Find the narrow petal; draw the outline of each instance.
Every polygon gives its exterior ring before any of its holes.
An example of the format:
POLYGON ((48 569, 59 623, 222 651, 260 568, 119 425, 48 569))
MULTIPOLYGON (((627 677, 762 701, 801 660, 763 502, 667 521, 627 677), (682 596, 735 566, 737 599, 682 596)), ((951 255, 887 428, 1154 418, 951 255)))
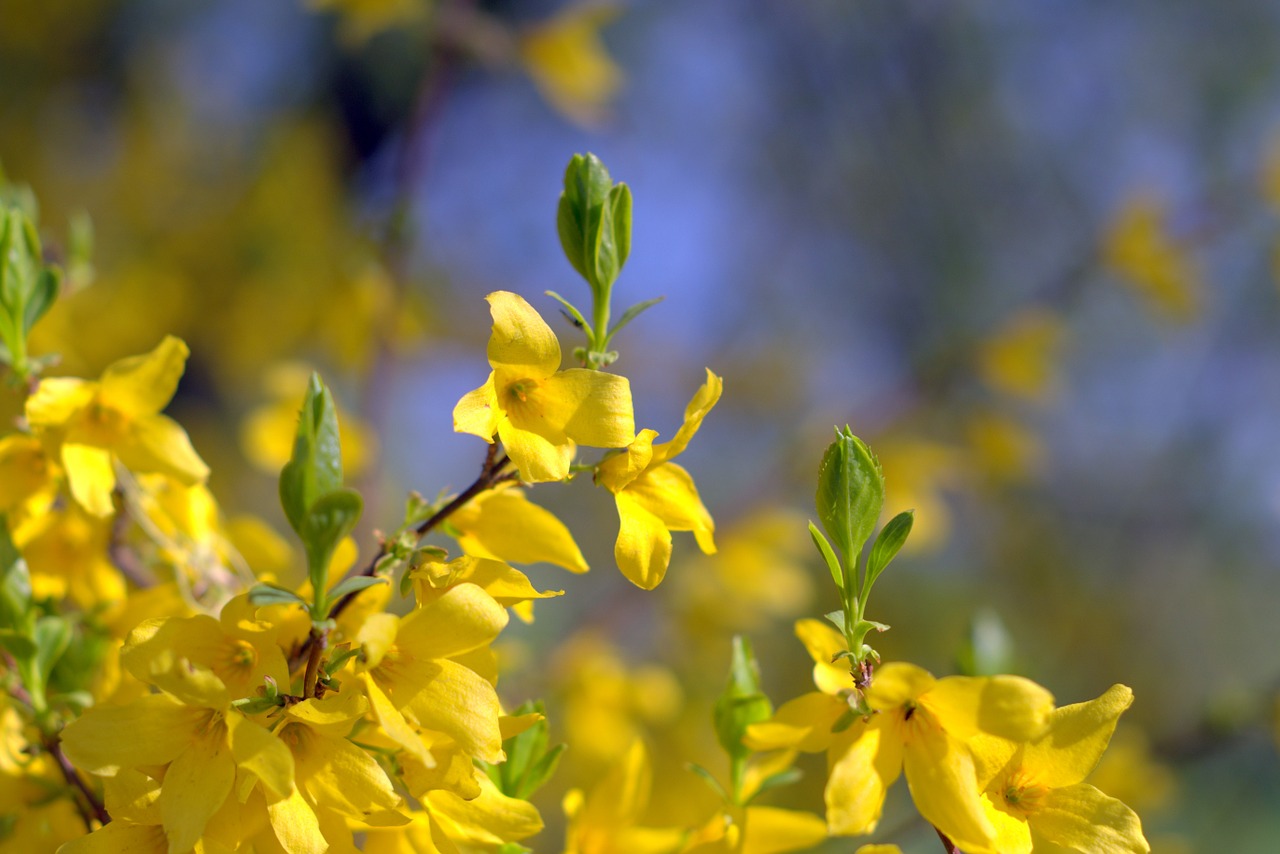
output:
POLYGON ((755 750, 773 750, 783 748, 792 748, 807 752, 823 751, 831 744, 833 736, 832 729, 838 720, 850 710, 846 702, 830 695, 819 692, 810 692, 783 704, 768 721, 750 725, 743 743, 755 750))
POLYGON ((641 589, 652 590, 663 580, 670 561, 672 549, 670 532, 660 519, 625 491, 614 496, 620 519, 620 529, 615 545, 615 559, 622 574, 641 589))
POLYGON ((655 430, 644 429, 627 446, 623 452, 609 457, 597 466, 596 481, 610 491, 616 493, 630 485, 649 465, 653 457, 653 441, 659 435, 655 430))
POLYGON ((25 409, 27 418, 32 427, 45 428, 65 425, 76 412, 90 404, 98 390, 98 384, 76 378, 50 377, 41 380, 34 394, 28 399, 25 409))
POLYGON ((500 420, 497 428, 498 436, 511 459, 517 466, 521 481, 528 483, 562 481, 568 474, 570 465, 575 449, 574 444, 566 439, 553 441, 538 433, 518 427, 508 419, 500 420))
POLYGON ((998 854, 993 847, 995 829, 985 814, 977 787, 973 758, 961 743, 950 737, 934 721, 928 720, 928 712, 918 711, 906 725, 908 733, 905 739, 903 765, 914 803, 922 816, 945 834, 966 854, 998 854))
POLYGON ((631 393, 628 379, 619 375, 581 368, 560 372, 546 379, 535 392, 535 397, 549 423, 563 430, 569 438, 582 445, 605 448, 624 447, 636 437, 631 393))
POLYGON ((655 448, 655 462, 665 462, 683 452, 700 427, 704 419, 721 397, 723 386, 723 379, 706 369, 707 380, 695 394, 685 411, 684 422, 673 439, 655 448))
POLYGON ((829 623, 813 619, 804 619, 796 622, 795 632, 815 662, 813 673, 815 685, 823 692, 833 696, 854 686, 848 665, 841 666, 842 659, 837 663, 836 656, 846 650, 847 645, 843 636, 829 623))
POLYGON ((90 514, 100 517, 110 516, 114 511, 112 496, 116 481, 110 452, 104 448, 74 443, 63 443, 61 458, 71 492, 76 501, 90 514))
POLYGON ((543 823, 537 809, 529 802, 504 796, 484 774, 478 776, 482 794, 471 800, 464 800, 450 792, 443 790, 428 792, 427 800, 432 812, 442 824, 446 824, 449 837, 459 842, 487 846, 495 846, 529 837, 543 829, 543 823))
POLYGON ((113 821, 92 833, 66 843, 57 850, 62 854, 167 854, 168 845, 163 828, 157 825, 138 825, 123 821, 113 821))
POLYGON ((343 737, 349 732, 355 720, 364 715, 368 707, 368 701, 358 689, 353 688, 339 693, 330 693, 321 699, 307 699, 289 706, 286 713, 290 717, 305 723, 307 727, 329 737, 343 737))
POLYGON ((328 807, 346 816, 361 821, 385 826, 400 823, 395 812, 402 802, 386 773, 373 757, 344 738, 317 737, 305 741, 306 756, 294 756, 308 792, 319 806, 328 807))
POLYGON ((994 804, 988 795, 984 793, 980 798, 984 812, 996 831, 993 847, 1000 854, 1031 854, 1033 847, 1031 830, 1025 816, 1018 812, 1000 808, 994 804))
POLYGON ((686 470, 674 463, 666 463, 647 470, 627 487, 626 492, 660 518, 671 531, 699 531, 710 532, 714 530, 714 521, 701 501, 693 480, 686 470))
POLYGON ((1032 770, 1038 783, 1054 788, 1069 786, 1082 782, 1094 769, 1110 741, 1119 717, 1132 703, 1133 693, 1126 685, 1115 685, 1093 701, 1065 706, 1054 711, 1049 717, 1049 728, 1045 736, 1025 747, 1023 765, 1032 770))
POLYGON ((901 741, 886 718, 882 715, 873 717, 869 723, 859 721, 844 732, 837 735, 828 755, 829 775, 824 795, 828 828, 832 835, 861 835, 874 830, 880 818, 887 790, 903 771, 903 751, 901 741))
POLYGON ((304 799, 300 791, 295 788, 287 797, 267 804, 267 810, 273 832, 281 847, 290 854, 313 854, 328 850, 328 843, 321 831, 318 820, 313 810, 304 799))
POLYGON ((506 610, 476 584, 464 583, 450 588, 403 619, 397 637, 397 644, 419 659, 446 658, 458 655, 485 645, 495 639, 508 622, 506 610))
POLYGON ((454 431, 478 436, 491 443, 502 413, 498 410, 494 397, 494 376, 492 372, 484 385, 469 392, 460 399, 453 410, 454 431))
POLYGON ((184 372, 189 350, 183 340, 167 335, 151 352, 122 359, 108 366, 101 377, 102 398, 105 403, 135 417, 158 414, 170 401, 184 372))
POLYGON ((827 838, 827 826, 823 819, 811 813, 770 807, 754 806, 746 809, 745 839, 742 849, 743 854, 773 854, 810 849, 827 838))
POLYGON ((183 854, 192 848, 203 834, 209 818, 219 809, 230 792, 235 778, 235 766, 226 737, 225 725, 215 724, 174 759, 166 771, 159 800, 164 829, 169 841, 169 854, 183 854))
POLYGON ((91 773, 112 775, 117 768, 168 764, 190 743, 196 728, 209 719, 209 710, 184 706, 165 694, 152 694, 141 697, 126 705, 96 705, 66 726, 61 735, 65 753, 78 768, 91 773))
POLYGON ((161 473, 173 478, 188 487, 205 482, 210 470, 194 449, 186 432, 175 420, 163 415, 153 415, 136 419, 131 426, 131 440, 115 448, 121 460, 131 471, 161 473))
POLYGON ((365 673, 363 680, 366 694, 370 702, 371 711, 385 735, 429 769, 435 765, 435 761, 422 738, 405 720, 403 715, 395 707, 374 679, 365 673))
POLYGON ((292 754, 284 743, 271 732, 240 714, 230 713, 226 717, 233 759, 238 766, 256 776, 275 798, 287 796, 294 787, 294 764, 292 754))
POLYGON ((587 572, 588 565, 567 527, 551 512, 527 499, 520 489, 507 489, 484 494, 453 514, 450 522, 462 533, 458 540, 467 554, 515 563, 551 563, 577 573, 587 572))
POLYGON ((555 334, 535 309, 519 295, 504 290, 487 295, 493 322, 492 333, 487 349, 488 360, 494 368, 527 375, 534 378, 545 378, 559 369, 561 361, 561 349, 555 334))
POLYGON ((1124 803, 1108 796, 1088 784, 1079 784, 1050 791, 1042 807, 1028 818, 1036 852, 1089 852, 1093 854, 1144 854, 1151 849, 1143 834, 1139 817, 1124 803))
POLYGON ((1027 741, 1043 734, 1054 702, 1052 694, 1031 680, 1016 676, 970 677, 953 676, 939 680, 920 701, 933 711, 948 733, 964 741, 980 732, 1016 741, 1027 741))

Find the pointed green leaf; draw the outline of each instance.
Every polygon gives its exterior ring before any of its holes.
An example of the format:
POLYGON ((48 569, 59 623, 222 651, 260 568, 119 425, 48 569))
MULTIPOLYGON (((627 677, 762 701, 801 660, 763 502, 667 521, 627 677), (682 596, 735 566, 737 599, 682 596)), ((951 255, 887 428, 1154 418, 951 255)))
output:
POLYGON ((360 517, 363 503, 360 494, 354 490, 343 488, 324 494, 312 504, 305 516, 300 534, 307 551, 309 572, 313 587, 318 595, 327 589, 327 577, 328 565, 339 542, 353 530, 360 517))
POLYGON ((611 188, 608 199, 612 229, 614 250, 617 268, 620 273, 629 256, 631 245, 632 219, 632 196, 628 186, 624 183, 618 183, 611 188))
MULTIPOLYGON (((601 227, 606 216, 605 207, 613 182, 603 164, 594 154, 572 156, 565 173, 564 184, 557 210, 557 229, 566 258, 595 291, 608 286, 601 284, 598 268, 598 259, 602 240, 601 227)), ((608 235, 609 254, 616 259, 613 234, 608 235)))
POLYGON ((556 292, 548 290, 545 294, 560 302, 567 312, 568 311, 574 320, 586 333, 589 339, 594 337, 594 331, 581 312, 572 304, 556 292))
POLYGON ((864 546, 874 530, 884 502, 884 481, 879 463, 868 447, 846 426, 843 431, 837 430, 837 439, 827 449, 820 466, 816 505, 819 516, 827 533, 839 548, 850 566, 856 566, 864 546))
POLYGON ((721 799, 723 803, 730 804, 731 800, 728 794, 723 787, 711 772, 700 765, 691 762, 686 765, 686 768, 700 777, 721 799))
POLYGON ((887 567, 905 543, 912 528, 914 517, 914 510, 908 510, 898 514, 881 530, 872 548, 868 562, 866 585, 870 587, 883 570, 887 567))
POLYGON ((36 648, 35 662, 37 670, 45 683, 56 664, 63 654, 71 640, 72 632, 68 619, 58 616, 44 616, 37 620, 32 638, 36 648))
POLYGON ((660 296, 633 305, 624 311, 617 322, 609 332, 605 342, 606 344, 622 329, 641 313, 651 307, 663 301, 665 297, 660 296))
POLYGON ((793 784, 803 778, 803 772, 797 768, 790 768, 767 777, 761 781, 756 791, 747 801, 745 805, 749 806, 761 795, 770 790, 793 784))
POLYGON ((714 708, 714 721, 718 739, 721 745, 731 757, 744 757, 752 751, 741 743, 748 726, 768 719, 772 714, 772 705, 761 689, 758 665, 749 640, 743 635, 734 636, 729 679, 714 708))
POLYGON ((837 610, 825 614, 824 617, 826 619, 838 628, 841 632, 843 634, 845 627, 844 623, 845 613, 843 610, 837 610))
POLYGON ((11 629, 20 635, 29 637, 33 629, 35 616, 33 608, 32 591, 28 567, 10 537, 6 517, 0 514, 0 628, 11 629))
POLYGON ((333 587, 329 592, 329 599, 336 604, 337 600, 351 593, 357 592, 377 584, 386 583, 386 579, 373 576, 360 575, 346 578, 333 587))
POLYGON ((300 412, 292 456, 281 472, 279 484, 281 502, 287 518, 295 531, 301 535, 308 511, 317 499, 341 487, 343 479, 338 424, 332 395, 317 374, 313 374, 300 412))
POLYGON ((838 559, 829 543, 815 524, 810 521, 809 531, 815 545, 821 553, 832 577, 838 589, 844 589, 843 573, 838 559))
POLYGON ((26 304, 23 319, 23 333, 29 332, 34 325, 52 306, 58 294, 61 282, 61 273, 55 268, 44 268, 37 277, 26 304))
POLYGON ((285 604, 297 604, 305 606, 305 600, 294 591, 268 583, 259 583, 249 590, 248 594, 249 602, 257 607, 285 604))

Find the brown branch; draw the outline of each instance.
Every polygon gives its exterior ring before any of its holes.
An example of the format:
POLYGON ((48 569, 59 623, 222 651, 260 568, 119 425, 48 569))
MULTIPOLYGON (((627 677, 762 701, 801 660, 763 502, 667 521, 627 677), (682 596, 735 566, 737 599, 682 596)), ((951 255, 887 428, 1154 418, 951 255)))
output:
POLYGON ((79 792, 80 798, 73 799, 90 833, 95 829, 92 823, 96 820, 100 825, 106 825, 112 820, 104 805, 93 791, 81 777, 62 751, 57 736, 46 736, 44 746, 48 753, 53 756, 67 782, 79 792))
POLYGON ((308 655, 303 685, 303 698, 317 697, 316 688, 322 656, 327 646, 327 632, 320 631, 313 627, 310 632, 307 643, 308 655))
POLYGON ((947 854, 964 854, 960 850, 942 831, 935 827, 934 828, 943 844, 947 854))

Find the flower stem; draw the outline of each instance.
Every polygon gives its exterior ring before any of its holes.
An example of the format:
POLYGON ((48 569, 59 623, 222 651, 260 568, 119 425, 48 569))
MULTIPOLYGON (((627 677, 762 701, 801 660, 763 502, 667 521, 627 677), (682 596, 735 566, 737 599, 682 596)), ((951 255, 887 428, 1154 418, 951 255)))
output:
POLYGON ((55 760, 63 776, 81 795, 74 800, 89 832, 94 831, 93 822, 97 821, 101 825, 106 825, 111 821, 111 817, 98 797, 81 777, 62 751, 57 735, 47 735, 43 746, 55 760))
POLYGON ((935 830, 944 846, 944 850, 949 854, 964 854, 960 850, 942 831, 935 827, 935 830))

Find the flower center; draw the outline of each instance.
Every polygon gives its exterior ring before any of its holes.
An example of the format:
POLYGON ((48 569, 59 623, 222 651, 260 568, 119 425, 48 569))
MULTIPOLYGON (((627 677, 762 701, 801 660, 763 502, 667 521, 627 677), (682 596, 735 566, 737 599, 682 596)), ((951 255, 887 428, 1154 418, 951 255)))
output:
POLYGON ((1007 780, 1002 793, 1005 804, 1011 809, 1025 815, 1038 811, 1044 804, 1045 799, 1049 791, 1048 787, 1035 783, 1023 769, 1019 767, 1007 780))
POLYGON ((95 398, 85 409, 82 423, 94 442, 103 445, 110 445, 122 441, 126 435, 129 419, 124 413, 114 407, 105 404, 95 398))

